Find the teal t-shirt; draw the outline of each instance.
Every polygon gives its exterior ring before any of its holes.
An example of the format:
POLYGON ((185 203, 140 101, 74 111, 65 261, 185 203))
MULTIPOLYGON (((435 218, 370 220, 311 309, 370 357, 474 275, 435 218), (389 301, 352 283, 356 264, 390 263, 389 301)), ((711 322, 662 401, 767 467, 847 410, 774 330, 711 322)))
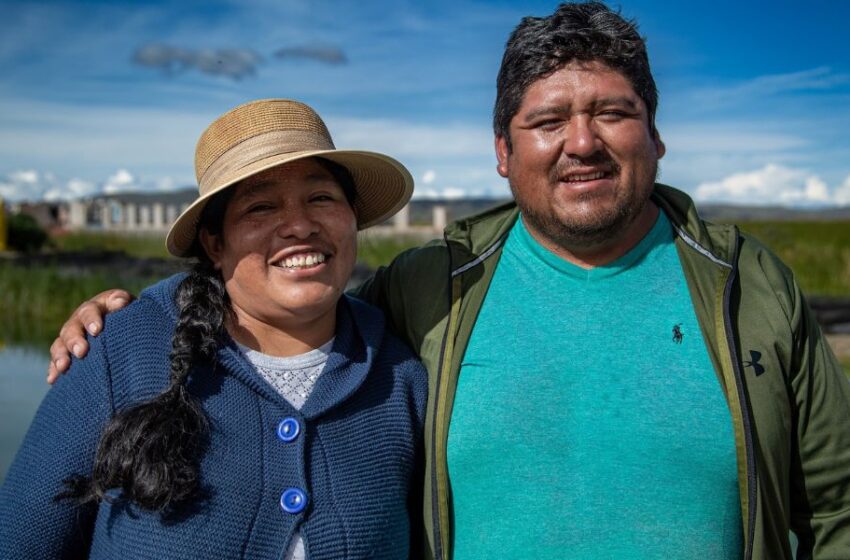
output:
POLYGON ((634 249, 609 265, 586 270, 562 260, 536 242, 519 220, 511 231, 463 359, 451 419, 448 443, 448 463, 454 507, 454 547, 456 560, 503 558, 638 559, 698 558, 704 560, 741 558, 742 528, 732 418, 707 352, 675 247, 672 226, 662 211, 654 227, 634 249))

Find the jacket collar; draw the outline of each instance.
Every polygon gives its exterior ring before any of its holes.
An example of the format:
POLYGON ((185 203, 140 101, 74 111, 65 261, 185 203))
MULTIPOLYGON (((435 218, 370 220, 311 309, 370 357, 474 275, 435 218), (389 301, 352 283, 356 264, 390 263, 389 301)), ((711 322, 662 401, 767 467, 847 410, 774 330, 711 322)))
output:
MULTIPOLYGON (((667 215, 674 227, 679 238, 690 247, 720 266, 730 267, 735 253, 736 236, 734 227, 729 226, 708 224, 700 219, 693 201, 686 193, 669 186, 656 183, 651 198, 667 215)), ((471 217, 451 223, 445 230, 445 241, 453 251, 453 275, 459 274, 471 268, 498 251, 520 213, 515 202, 511 201, 471 217)))
POLYGON ((731 268, 737 248, 737 234, 735 226, 709 224, 700 219, 693 201, 688 195, 681 191, 663 184, 656 183, 651 198, 666 214, 676 230, 678 237, 689 246, 716 264, 731 268))

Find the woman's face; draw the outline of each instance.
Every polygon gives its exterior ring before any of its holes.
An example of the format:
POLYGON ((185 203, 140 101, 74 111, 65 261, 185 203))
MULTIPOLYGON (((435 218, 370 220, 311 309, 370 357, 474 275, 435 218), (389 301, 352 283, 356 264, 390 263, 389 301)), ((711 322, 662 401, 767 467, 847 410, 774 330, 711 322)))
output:
POLYGON ((239 320, 250 319, 279 328, 308 326, 321 318, 335 315, 335 307, 351 275, 356 259, 356 217, 341 187, 331 173, 314 159, 304 159, 285 164, 262 172, 239 183, 227 206, 220 236, 201 229, 200 240, 205 250, 222 275, 234 310, 239 320))

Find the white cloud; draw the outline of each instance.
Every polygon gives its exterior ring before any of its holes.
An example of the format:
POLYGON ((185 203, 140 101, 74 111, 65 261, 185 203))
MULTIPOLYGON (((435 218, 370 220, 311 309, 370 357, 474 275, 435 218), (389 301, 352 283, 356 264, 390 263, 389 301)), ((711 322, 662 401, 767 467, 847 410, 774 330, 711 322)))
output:
POLYGON ((67 181, 64 186, 48 189, 44 194, 44 199, 48 201, 66 200, 86 197, 97 193, 97 185, 91 182, 76 178, 67 181))
POLYGON ((817 206, 850 203, 850 177, 833 192, 821 178, 804 170, 791 168, 774 164, 769 164, 755 171, 735 173, 719 181, 702 183, 695 189, 695 198, 703 202, 728 203, 746 205, 817 206))
POLYGON ((433 183, 436 178, 436 172, 429 169, 423 173, 421 180, 422 184, 429 184, 433 183))
POLYGON ((40 173, 35 170, 20 170, 10 173, 0 181, 0 196, 11 201, 36 200, 40 200, 44 198, 45 193, 57 188, 59 186, 55 176, 51 173, 40 173))
POLYGON ((24 170, 13 172, 10 176, 11 180, 17 183, 28 183, 33 184, 38 182, 39 178, 38 173, 34 170, 24 170))
POLYGON ((136 184, 133 175, 125 169, 120 169, 108 178, 103 186, 102 191, 107 194, 112 194, 140 190, 140 186, 136 184))
POLYGON ((850 205, 850 175, 848 175, 840 186, 835 190, 834 197, 835 202, 840 205, 850 205))
POLYGON ((119 169, 104 180, 95 182, 78 178, 63 180, 50 172, 40 172, 33 170, 16 171, 9 174, 4 178, 0 177, 0 197, 12 201, 47 201, 51 202, 76 199, 102 194, 113 194, 125 192, 136 192, 169 191, 188 186, 186 182, 180 182, 169 176, 139 180, 132 173, 125 169, 119 169))
POLYGON ((463 189, 452 187, 447 187, 440 189, 427 189, 416 191, 414 197, 418 199, 446 199, 450 200, 455 199, 461 199, 469 196, 469 193, 463 189))

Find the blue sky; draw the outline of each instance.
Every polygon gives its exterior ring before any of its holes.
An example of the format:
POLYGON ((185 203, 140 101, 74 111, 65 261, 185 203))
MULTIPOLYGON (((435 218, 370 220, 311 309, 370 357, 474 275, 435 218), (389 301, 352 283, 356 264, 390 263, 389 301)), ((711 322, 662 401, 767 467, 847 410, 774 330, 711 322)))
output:
MULTIPOLYGON (((417 196, 508 196, 508 187, 495 171, 490 117, 495 91, 495 78, 506 38, 522 16, 551 14, 558 2, 410 1, 232 0, 135 2, 75 1, 3 2, 0 34, 0 195, 11 199, 66 198, 107 191, 175 188, 194 185, 192 157, 197 136, 217 115, 246 100, 267 97, 292 97, 310 103, 324 116, 338 147, 373 149, 389 153, 408 165, 417 182, 417 196)), ((850 3, 838 0, 750 2, 743 1, 679 2, 636 0, 613 5, 640 22, 660 92, 658 125, 668 149, 661 165, 661 180, 683 188, 701 200, 753 204, 850 205, 850 45, 846 32, 850 3)))

